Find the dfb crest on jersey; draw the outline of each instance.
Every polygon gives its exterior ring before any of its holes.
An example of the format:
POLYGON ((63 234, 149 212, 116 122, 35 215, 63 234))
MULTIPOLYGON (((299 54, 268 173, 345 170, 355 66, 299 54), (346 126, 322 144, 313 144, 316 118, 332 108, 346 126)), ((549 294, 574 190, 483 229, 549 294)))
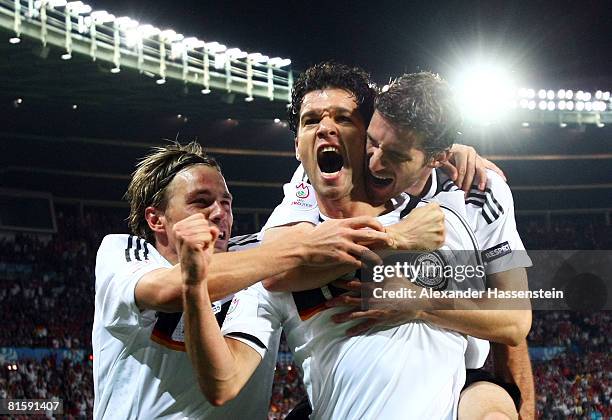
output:
POLYGON ((414 282, 422 287, 429 288, 436 290, 443 290, 447 288, 448 281, 445 275, 445 261, 439 253, 433 252, 419 254, 414 260, 413 265, 419 270, 414 282))

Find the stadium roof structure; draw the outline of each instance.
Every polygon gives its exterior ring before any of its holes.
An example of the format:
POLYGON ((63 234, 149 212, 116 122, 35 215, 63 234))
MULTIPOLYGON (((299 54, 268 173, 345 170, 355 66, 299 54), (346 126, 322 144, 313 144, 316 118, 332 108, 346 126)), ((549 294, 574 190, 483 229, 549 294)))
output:
MULTIPOLYGON (((296 166, 292 135, 283 122, 293 73, 283 58, 274 60, 235 49, 223 50, 217 41, 213 52, 193 38, 182 38, 175 32, 158 31, 146 25, 142 35, 128 35, 137 27, 132 20, 119 18, 106 22, 111 17, 88 10, 83 3, 58 0, 0 0, 0 45, 0 188, 50 192, 56 198, 84 200, 102 203, 119 203, 135 162, 162 139, 199 140, 220 162, 240 209, 271 209, 280 199, 283 185, 296 166), (94 54, 91 29, 95 19, 97 15, 94 54), (204 64, 208 56, 209 78, 205 83, 204 64), (46 36, 43 30, 42 9, 46 14, 46 36), (172 45, 186 42, 191 46, 178 49, 172 45), (220 61, 214 56, 224 54, 220 61)), ((609 172, 609 131, 612 123, 609 94, 593 92, 591 96, 605 105, 605 109, 558 110, 560 102, 568 103, 567 92, 522 89, 516 98, 516 116, 510 132, 494 131, 487 136, 495 142, 482 142, 478 149, 503 161, 513 181, 513 189, 519 192, 517 208, 530 209, 612 207, 612 184, 603 184, 597 174, 609 172), (571 183, 578 185, 563 196, 558 193, 571 183), (559 183, 559 173, 572 174, 572 178, 559 183), (589 141, 584 141, 584 130, 590 132, 589 141), (553 101, 556 109, 548 108, 553 101)))

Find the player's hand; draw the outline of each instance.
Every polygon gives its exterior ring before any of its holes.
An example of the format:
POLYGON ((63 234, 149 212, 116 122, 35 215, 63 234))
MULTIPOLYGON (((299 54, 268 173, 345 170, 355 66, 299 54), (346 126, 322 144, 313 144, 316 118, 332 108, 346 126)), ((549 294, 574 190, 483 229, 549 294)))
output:
POLYGON ((331 318, 332 322, 340 323, 358 320, 363 321, 346 330, 347 337, 363 334, 375 327, 392 327, 400 325, 418 318, 420 311, 417 307, 422 306, 423 302, 418 297, 418 293, 423 289, 404 279, 388 279, 381 283, 370 282, 364 283, 357 280, 344 281, 337 281, 332 284, 350 291, 326 302, 327 308, 338 307, 346 307, 348 311, 335 314, 331 318), (372 295, 373 288, 379 288, 386 291, 405 289, 414 290, 415 297, 399 299, 395 298, 362 298, 363 295, 372 295), (412 301, 421 303, 421 305, 414 305, 412 301))
POLYGON ((440 207, 437 203, 430 203, 424 206, 416 208, 409 213, 410 214, 399 222, 386 228, 387 232, 393 240, 393 245, 394 249, 405 250, 428 250, 430 251, 438 249, 444 244, 445 238, 445 219, 444 214, 440 207))
POLYGON ((321 267, 329 265, 346 264, 356 267, 361 267, 363 263, 378 264, 381 260, 371 249, 392 247, 394 244, 392 239, 382 226, 379 221, 372 217, 362 216, 347 219, 329 220, 322 223, 315 227, 309 225, 301 227, 301 245, 304 249, 305 265, 311 265, 321 267))
POLYGON ((214 243, 219 235, 219 231, 217 227, 210 224, 207 218, 208 214, 199 213, 190 216, 176 223, 173 227, 173 231, 176 241, 176 246, 184 284, 187 285, 198 285, 206 280, 207 271, 214 249, 214 243))
POLYGON ((486 187, 487 177, 486 169, 489 169, 494 171, 506 181, 505 173, 495 164, 479 155, 473 147, 459 144, 454 144, 450 150, 451 154, 448 161, 443 164, 442 168, 454 182, 457 186, 467 193, 470 191, 472 185, 477 185, 479 190, 484 191, 486 187))

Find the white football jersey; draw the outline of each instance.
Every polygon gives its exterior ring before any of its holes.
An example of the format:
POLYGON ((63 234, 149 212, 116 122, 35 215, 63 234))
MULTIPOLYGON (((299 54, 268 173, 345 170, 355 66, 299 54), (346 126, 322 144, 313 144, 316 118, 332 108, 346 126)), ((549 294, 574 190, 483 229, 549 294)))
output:
MULTIPOLYGON (((532 265, 517 230, 514 214, 514 204, 512 194, 506 182, 494 171, 487 170, 487 182, 485 191, 478 190, 474 185, 465 199, 466 218, 477 238, 487 274, 491 274, 505 271, 519 267, 528 267, 532 265)), ((430 189, 423 199, 428 200, 439 196, 444 192, 460 191, 444 171, 435 168, 432 172, 432 180, 430 189)))
MULTIPOLYGON (((259 284, 235 295, 222 329, 223 333, 230 336, 244 332, 256 336, 260 342, 267 343, 270 336, 282 326, 296 362, 301 368, 304 382, 313 410, 311 419, 455 419, 459 395, 465 380, 464 355, 467 343, 465 336, 421 321, 410 322, 397 327, 381 329, 377 328, 357 337, 346 337, 346 330, 356 323, 336 324, 330 320, 331 315, 347 310, 342 308, 325 309, 325 301, 344 292, 331 285, 318 289, 292 293, 270 293, 259 284)), ((473 249, 473 259, 477 255, 471 233, 464 225, 455 223, 446 234, 452 249, 473 249)), ((378 218, 383 225, 393 224, 421 202, 404 195, 396 203, 397 209, 378 218)), ((452 219, 460 216, 452 214, 447 217, 452 219)))
MULTIPOLYGON (((172 268, 171 264, 150 244, 143 239, 130 235, 109 235, 104 238, 98 251, 96 263, 95 308, 92 336, 94 389, 95 393, 94 419, 147 419, 151 418, 178 419, 224 419, 239 418, 266 419, 268 413, 277 347, 270 351, 241 393, 233 400, 221 407, 212 407, 201 393, 184 345, 184 330, 182 313, 163 313, 150 310, 140 311, 135 302, 134 293, 137 282, 147 273, 160 268, 172 268)), ((213 304, 220 325, 230 305, 232 295, 213 304)), ((272 344, 278 346, 279 333, 269 339, 272 344)))
MULTIPOLYGON (((461 191, 443 170, 432 169, 430 190, 424 195, 423 200, 434 201, 461 214, 474 232, 487 274, 497 273, 519 267, 528 267, 532 265, 517 230, 514 215, 514 205, 511 191, 505 181, 495 172, 487 170, 488 179, 484 193, 473 187, 464 201, 461 191)), ((288 184, 284 188, 285 195, 283 201, 274 211, 264 226, 258 237, 262 238, 265 230, 291 222, 305 221, 315 224, 318 219, 318 209, 314 192, 301 165, 299 165, 288 184), (298 211, 296 192, 302 190, 309 188, 313 193, 308 195, 307 211, 298 211)), ((490 346, 488 341, 468 336, 468 347, 466 351, 466 367, 471 368, 479 368, 483 366, 488 355, 490 346)))

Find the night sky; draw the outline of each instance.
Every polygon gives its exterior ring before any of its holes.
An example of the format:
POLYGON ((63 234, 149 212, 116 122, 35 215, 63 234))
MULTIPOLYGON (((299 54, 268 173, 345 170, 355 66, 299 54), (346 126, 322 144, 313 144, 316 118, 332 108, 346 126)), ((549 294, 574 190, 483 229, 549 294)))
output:
POLYGON ((295 1, 273 2, 252 1, 138 0, 93 0, 88 2, 96 9, 104 9, 116 15, 127 15, 141 22, 174 29, 186 36, 196 36, 206 41, 218 41, 247 51, 292 58, 294 70, 303 70, 313 63, 332 58, 344 63, 358 65, 371 72, 377 82, 383 82, 396 75, 421 69, 437 72, 448 78, 458 69, 474 62, 477 58, 499 61, 528 85, 535 87, 609 90, 612 85, 612 3, 608 1, 541 1, 418 1, 367 1, 295 1))

